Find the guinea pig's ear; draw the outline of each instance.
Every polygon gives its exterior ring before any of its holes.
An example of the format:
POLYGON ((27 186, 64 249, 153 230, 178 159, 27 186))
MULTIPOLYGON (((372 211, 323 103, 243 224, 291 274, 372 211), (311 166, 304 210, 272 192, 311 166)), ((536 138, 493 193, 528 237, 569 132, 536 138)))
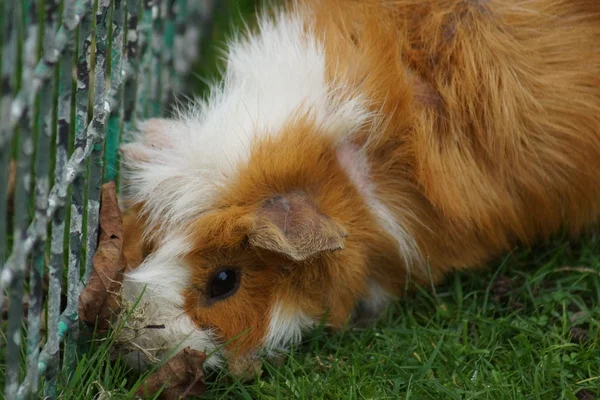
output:
POLYGON ((304 261, 320 253, 339 250, 344 248, 344 240, 347 236, 345 229, 338 223, 327 216, 319 212, 307 194, 303 192, 294 192, 275 196, 263 202, 254 216, 253 228, 248 236, 249 242, 251 246, 276 252, 284 255, 295 261, 304 261))
POLYGON ((137 129, 138 132, 134 141, 120 146, 120 151, 123 157, 127 161, 146 161, 150 159, 152 150, 171 146, 170 138, 173 134, 173 130, 176 129, 177 122, 169 119, 154 118, 141 122, 137 129))

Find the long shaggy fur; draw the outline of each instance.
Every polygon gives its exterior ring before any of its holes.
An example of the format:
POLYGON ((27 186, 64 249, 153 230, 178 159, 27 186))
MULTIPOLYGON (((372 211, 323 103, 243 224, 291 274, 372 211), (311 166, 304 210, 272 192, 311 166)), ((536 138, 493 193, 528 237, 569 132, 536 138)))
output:
POLYGON ((600 219, 600 3, 593 0, 309 0, 292 2, 272 18, 264 17, 257 32, 235 41, 228 51, 226 81, 199 110, 169 122, 147 122, 138 140, 126 148, 133 204, 152 234, 146 242, 133 222, 130 246, 157 252, 175 232, 183 241, 176 260, 158 266, 155 257, 141 263, 146 276, 133 270, 127 279, 159 286, 160 268, 188 268, 186 285, 172 284, 159 292, 173 297, 196 328, 192 335, 207 335, 225 345, 227 359, 252 359, 264 348, 269 354, 299 340, 302 331, 324 319, 329 326, 340 327, 358 314, 378 312, 391 299, 416 284, 439 283, 451 270, 475 268, 518 243, 530 244, 565 230, 576 236, 600 219), (237 265, 243 273, 239 291, 231 297, 210 305, 203 290, 212 271, 222 265, 237 265))

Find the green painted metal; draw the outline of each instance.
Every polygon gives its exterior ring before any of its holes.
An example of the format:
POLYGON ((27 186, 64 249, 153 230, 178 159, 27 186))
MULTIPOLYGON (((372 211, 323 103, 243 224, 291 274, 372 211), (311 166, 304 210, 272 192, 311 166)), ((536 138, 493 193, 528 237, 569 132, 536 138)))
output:
POLYGON ((110 67, 110 85, 109 100, 111 103, 111 112, 108 120, 105 150, 105 160, 106 164, 104 172, 104 181, 116 181, 119 169, 118 166, 118 149, 120 141, 120 134, 122 127, 122 108, 114 105, 122 103, 123 89, 122 83, 124 79, 125 72, 122 65, 122 59, 124 54, 125 10, 125 1, 121 0, 113 0, 113 6, 111 38, 112 43, 110 67))
POLYGON ((118 146, 135 127, 136 119, 163 115, 170 102, 185 89, 185 79, 197 54, 202 33, 200 26, 208 23, 213 7, 213 0, 0 0, 0 304, 1 320, 0 352, 5 352, 4 399, 28 399, 32 394, 52 398, 60 398, 61 380, 67 379, 76 359, 79 325, 77 310, 79 294, 92 271, 92 260, 97 244, 101 183, 119 178, 118 146), (16 164, 16 183, 11 199, 8 192, 9 164, 16 164), (61 296, 67 296, 66 308, 61 310, 61 296), (41 330, 46 332, 45 343, 41 343, 41 330))

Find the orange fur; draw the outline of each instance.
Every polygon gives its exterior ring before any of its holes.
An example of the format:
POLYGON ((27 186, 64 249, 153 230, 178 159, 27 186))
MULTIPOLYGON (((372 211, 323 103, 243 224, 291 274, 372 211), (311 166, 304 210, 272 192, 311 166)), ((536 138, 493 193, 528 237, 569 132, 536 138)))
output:
MULTIPOLYGON (((210 307, 198 307, 200 290, 191 290, 187 297, 186 310, 200 326, 216 327, 223 337, 232 338, 251 327, 251 332, 244 336, 242 344, 236 342, 230 347, 248 350, 256 348, 263 338, 268 320, 266 316, 273 301, 277 299, 290 307, 320 318, 328 314, 328 323, 339 327, 347 322, 357 299, 366 289, 368 256, 371 251, 381 252, 381 247, 375 244, 381 237, 361 199, 337 163, 334 146, 328 140, 309 134, 314 127, 308 122, 289 125, 282 137, 260 143, 253 149, 251 160, 221 197, 218 210, 199 219, 194 228, 196 255, 191 263, 194 267, 194 282, 204 286, 209 270, 222 265, 241 265, 244 272, 244 291, 210 307), (345 241, 343 250, 329 253, 301 262, 258 248, 248 249, 243 240, 255 229, 255 214, 261 202, 278 194, 292 192, 300 187, 308 192, 322 214, 335 216, 335 221, 353 233, 345 241), (214 260, 201 259, 200 254, 213 254, 214 260), (297 164, 298 158, 303 160, 302 167, 297 164), (286 157, 273 157, 276 152, 286 157)), ((395 265, 400 262, 398 256, 389 256, 395 265)), ((401 284, 397 279, 385 279, 391 283, 401 284)))
POLYGON ((248 330, 247 334, 229 345, 244 354, 260 346, 268 326, 268 313, 275 300, 315 318, 326 317, 331 326, 345 325, 360 297, 366 294, 369 277, 391 293, 400 294, 410 279, 418 283, 438 282, 453 269, 476 268, 518 242, 529 244, 565 229, 575 235, 600 219, 600 4, 593 0, 541 0, 524 4, 513 0, 308 0, 300 3, 315 17, 317 35, 325 41, 329 79, 370 98, 372 110, 382 116, 353 137, 356 144, 365 146, 378 196, 404 221, 417 242, 425 265, 405 265, 394 242, 376 223, 364 201, 336 159, 336 144, 320 135, 309 117, 289 122, 280 135, 254 144, 249 161, 220 195, 216 210, 200 217, 191 228, 195 250, 187 258, 193 273, 184 308, 198 326, 215 329, 226 342, 248 330), (247 237, 256 230, 260 204, 271 198, 300 190, 307 194, 318 211, 348 231, 341 250, 331 251, 303 260, 292 260, 284 254, 248 244, 247 237), (208 274, 222 264, 242 267, 243 284, 236 295, 210 306, 202 301, 208 274))
POLYGON ((414 216, 411 228, 436 276, 448 269, 473 267, 506 250, 517 240, 529 244, 565 228, 574 234, 597 220, 600 211, 600 7, 593 1, 544 0, 520 6, 515 1, 419 0, 387 1, 383 0, 347 1, 309 1, 327 43, 332 79, 340 79, 370 95, 374 110, 383 110, 387 119, 376 137, 364 137, 373 144, 369 147, 375 179, 383 197, 396 200, 398 215, 409 209, 414 216))

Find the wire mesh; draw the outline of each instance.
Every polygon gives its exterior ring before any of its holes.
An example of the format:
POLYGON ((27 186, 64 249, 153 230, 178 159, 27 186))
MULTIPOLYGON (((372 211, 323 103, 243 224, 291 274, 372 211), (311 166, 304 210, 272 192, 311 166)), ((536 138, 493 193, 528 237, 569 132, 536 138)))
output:
POLYGON ((79 327, 77 311, 79 294, 91 273, 93 256, 97 245, 100 190, 102 182, 119 179, 118 147, 124 132, 133 129, 136 119, 162 115, 173 96, 185 88, 184 79, 197 55, 204 27, 210 22, 215 1, 209 0, 0 0, 0 307, 1 315, 0 358, 0 376, 4 376, 5 399, 22 399, 43 389, 45 397, 56 398, 58 371, 73 368, 79 327), (47 332, 45 342, 41 341, 41 330, 47 332))

